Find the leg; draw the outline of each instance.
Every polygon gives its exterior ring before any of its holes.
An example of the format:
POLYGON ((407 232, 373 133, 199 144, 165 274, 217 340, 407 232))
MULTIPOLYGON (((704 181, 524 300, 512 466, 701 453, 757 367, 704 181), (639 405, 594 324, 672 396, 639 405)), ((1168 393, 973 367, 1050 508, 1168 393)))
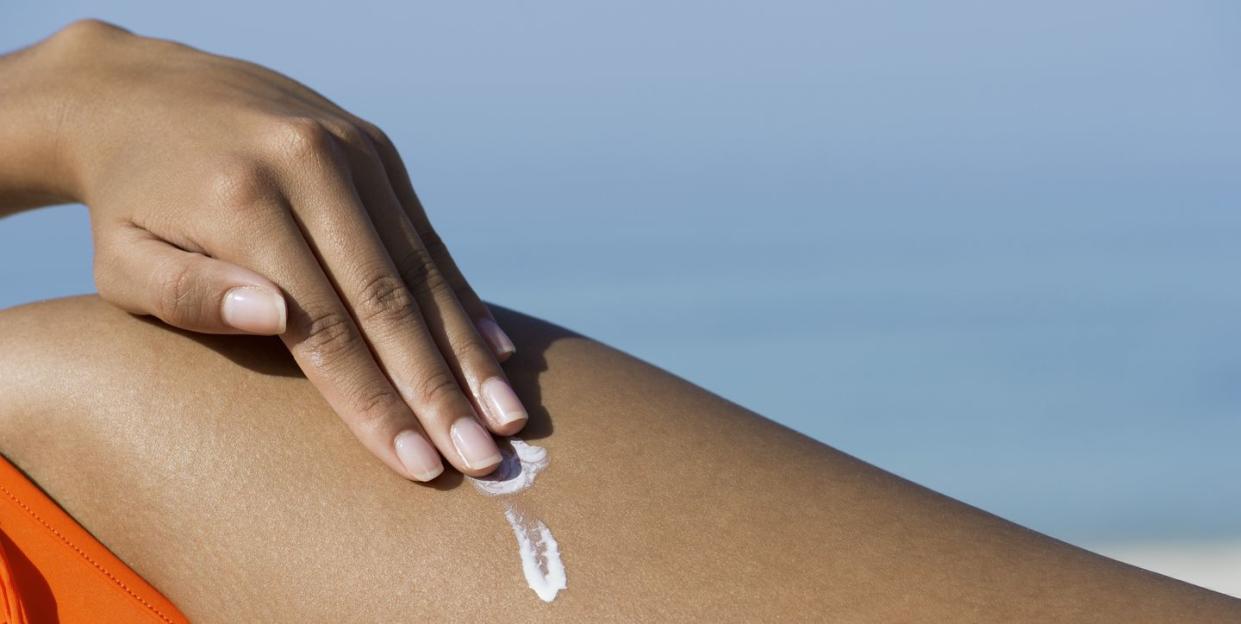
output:
POLYGON ((535 319, 503 311, 500 320, 518 343, 518 355, 505 366, 533 415, 527 439, 549 450, 551 464, 519 501, 529 514, 544 519, 560 543, 569 586, 551 605, 537 599, 522 577, 517 547, 498 500, 482 496, 458 476, 427 488, 396 477, 362 450, 295 369, 277 343, 226 337, 190 337, 120 313, 91 297, 14 308, 0 317, 0 449, 112 549, 199 622, 403 621, 407 620, 604 621, 832 620, 837 621, 1217 621, 1241 617, 1241 602, 1079 550, 919 487, 756 416, 638 360, 535 319))

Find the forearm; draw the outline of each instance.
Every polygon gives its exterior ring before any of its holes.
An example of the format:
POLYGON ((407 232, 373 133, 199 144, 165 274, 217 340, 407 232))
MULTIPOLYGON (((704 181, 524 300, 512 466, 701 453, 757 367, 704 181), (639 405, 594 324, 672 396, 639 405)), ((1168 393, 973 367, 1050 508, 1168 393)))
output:
POLYGON ((65 134, 67 130, 65 122, 74 107, 69 89, 65 88, 66 77, 59 73, 57 60, 63 55, 63 38, 76 36, 77 27, 71 27, 44 41, 0 57, 0 216, 39 206, 76 201, 76 192, 65 134))

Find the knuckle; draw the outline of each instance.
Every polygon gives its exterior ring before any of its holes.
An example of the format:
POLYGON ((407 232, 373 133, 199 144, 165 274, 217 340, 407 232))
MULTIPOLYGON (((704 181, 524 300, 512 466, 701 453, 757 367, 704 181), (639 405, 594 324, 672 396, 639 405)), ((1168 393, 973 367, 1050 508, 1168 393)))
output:
POLYGON ((413 282, 413 287, 416 293, 434 298, 447 294, 451 294, 453 291, 451 284, 446 280, 442 273, 433 267, 427 267, 422 272, 421 279, 413 282))
POLYGON ((321 159, 333 152, 333 140, 331 131, 319 120, 308 117, 289 117, 270 122, 268 133, 273 147, 286 158, 297 161, 321 159))
POLYGON ((63 32, 70 34, 77 34, 107 32, 119 31, 120 29, 112 24, 97 18, 81 18, 73 21, 63 28, 63 32))
POLYGON ((331 132, 336 136, 344 143, 354 148, 368 153, 373 150, 370 139, 365 132, 355 124, 347 122, 339 122, 331 125, 331 132))
POLYGON ((103 36, 110 36, 129 32, 113 24, 97 18, 81 18, 73 21, 60 30, 56 35, 60 39, 75 41, 103 36))
POLYGON ((401 279, 388 275, 380 275, 365 282, 359 294, 357 312, 359 319, 363 322, 377 321, 384 322, 403 322, 413 317, 416 311, 416 303, 401 279))
POLYGON ((419 234, 427 254, 436 268, 436 272, 442 275, 448 282, 452 289, 460 294, 474 294, 459 271, 455 269, 455 265, 443 240, 433 229, 428 229, 419 234))
POLYGON ((439 270, 433 269, 429 271, 427 276, 423 283, 426 291, 433 296, 440 296, 454 294, 452 285, 439 270))
POLYGON ((351 411, 359 425, 372 425, 385 421, 393 416, 407 410, 403 402, 390 388, 382 387, 378 389, 367 391, 361 390, 355 391, 349 401, 351 411))
POLYGON ((426 254, 416 249, 411 249, 395 260, 395 265, 399 275, 409 284, 413 284, 422 281, 427 270, 429 260, 426 254))
POLYGON ((241 209, 262 204, 271 194, 269 181, 262 167, 256 163, 242 160, 234 160, 219 166, 210 180, 210 189, 211 197, 218 206, 234 209, 241 209))
POLYGON ((484 306, 483 302, 475 290, 469 284, 460 273, 454 273, 455 277, 450 277, 449 281, 453 284, 455 292, 465 308, 470 312, 470 306, 484 306))
POLYGON ((427 228, 418 232, 418 235, 422 242, 429 256, 437 259, 446 256, 448 252, 446 244, 443 240, 433 229, 427 228))
POLYGON ((419 277, 424 270, 428 260, 427 254, 416 248, 409 248, 402 254, 394 259, 394 264, 400 275, 409 281, 409 278, 419 277))
POLYGON ((191 305, 195 295, 194 262, 185 262, 165 270, 158 277, 157 295, 153 312, 160 318, 173 325, 180 326, 190 322, 194 317, 195 311, 191 305))
POLYGON ((363 133, 373 142, 377 145, 384 147, 392 146, 392 142, 386 133, 375 124, 365 120, 358 120, 356 127, 363 133))
POLYGON ((452 286, 434 264, 426 251, 416 249, 410 251, 400 258, 397 264, 398 271, 413 292, 418 297, 432 297, 452 291, 452 286))
POLYGON ((460 340, 451 341, 453 345, 454 354, 460 362, 477 366, 494 365, 495 359, 495 352, 490 348, 486 346, 477 338, 473 335, 469 335, 460 340))
POLYGON ((353 327, 351 320, 344 312, 331 311, 312 317, 307 324, 304 337, 300 342, 300 346, 307 354, 312 363, 317 367, 326 368, 334 366, 346 356, 360 346, 360 337, 353 327))
POLYGON ((449 398, 454 394, 460 393, 460 389, 454 376, 447 370, 438 366, 437 369, 423 373, 414 381, 413 388, 418 400, 429 404, 434 404, 449 398))
POLYGON ((108 45, 129 34, 126 30, 99 19, 79 19, 67 25, 47 38, 44 45, 53 56, 64 59, 77 60, 93 60, 98 57, 101 45, 108 45))

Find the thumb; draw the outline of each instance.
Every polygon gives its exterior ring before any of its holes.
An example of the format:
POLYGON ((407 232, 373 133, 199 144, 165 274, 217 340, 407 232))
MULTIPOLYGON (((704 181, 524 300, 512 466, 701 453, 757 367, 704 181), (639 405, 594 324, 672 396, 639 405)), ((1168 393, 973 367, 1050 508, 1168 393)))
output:
POLYGON ((98 290, 104 299, 132 313, 152 315, 175 327, 200 333, 242 333, 264 335, 281 335, 286 329, 287 308, 283 295, 277 286, 257 273, 227 262, 178 248, 137 227, 130 226, 107 241, 101 241, 95 269, 98 290))

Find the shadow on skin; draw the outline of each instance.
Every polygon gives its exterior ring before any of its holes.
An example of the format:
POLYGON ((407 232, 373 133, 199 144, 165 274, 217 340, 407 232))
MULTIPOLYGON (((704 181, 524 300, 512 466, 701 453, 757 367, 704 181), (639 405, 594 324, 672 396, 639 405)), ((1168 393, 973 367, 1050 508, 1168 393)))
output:
POLYGON ((564 339, 585 339, 581 335, 561 327, 494 304, 487 303, 497 320, 517 346, 517 351, 503 366, 514 389, 521 399, 528 412, 529 421, 517 437, 528 440, 548 437, 554 432, 553 419, 543 403, 539 379, 542 373, 549 370, 545 354, 555 342, 564 339))
MULTIPOLYGON (((517 347, 517 351, 503 366, 514 389, 527 409, 529 421, 517 437, 528 440, 550 437, 554 430, 551 416, 542 402, 539 378, 548 368, 545 352, 558 340, 569 338, 583 338, 579 334, 494 304, 488 304, 517 347)), ((279 338, 229 335, 217 335, 193 333, 169 326, 154 317, 143 316, 138 319, 194 341, 247 369, 263 375, 288 378, 305 378, 294 359, 279 338)), ((450 469, 434 481, 423 485, 442 490, 457 488, 464 480, 460 473, 450 469)))

